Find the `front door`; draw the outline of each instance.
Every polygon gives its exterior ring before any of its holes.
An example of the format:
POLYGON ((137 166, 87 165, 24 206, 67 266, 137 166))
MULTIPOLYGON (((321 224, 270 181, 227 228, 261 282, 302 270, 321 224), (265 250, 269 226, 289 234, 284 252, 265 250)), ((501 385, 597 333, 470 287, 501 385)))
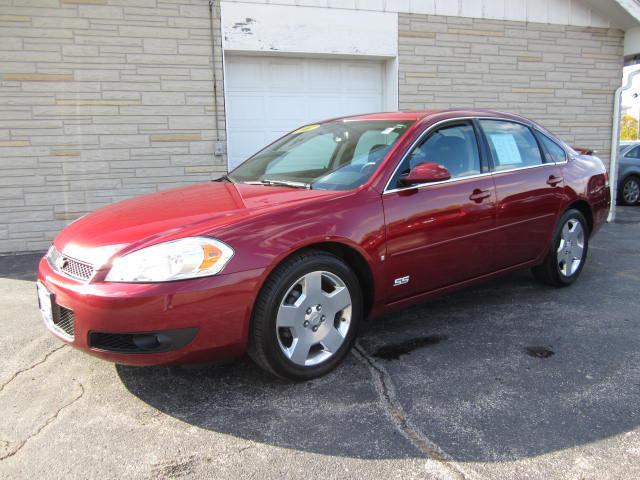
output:
POLYGON ((478 150, 478 131, 471 121, 458 121, 446 124, 428 133, 423 140, 406 155, 390 181, 383 195, 387 234, 386 276, 390 293, 386 301, 390 302, 464 281, 490 272, 492 263, 491 235, 495 225, 495 189, 493 180, 478 150), (413 166, 424 162, 435 162, 447 168, 452 176, 450 180, 407 187, 400 180, 413 166))

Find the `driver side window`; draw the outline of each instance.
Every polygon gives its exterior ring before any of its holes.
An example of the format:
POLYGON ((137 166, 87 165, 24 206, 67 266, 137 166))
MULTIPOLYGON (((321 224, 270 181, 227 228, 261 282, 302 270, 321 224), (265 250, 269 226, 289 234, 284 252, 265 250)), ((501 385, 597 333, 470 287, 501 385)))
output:
POLYGON ((465 123, 443 127, 433 132, 420 144, 411 151, 397 171, 391 184, 391 188, 400 188, 398 181, 400 177, 409 173, 410 169, 421 163, 436 163, 446 168, 451 175, 451 179, 467 177, 481 173, 480 157, 475 134, 473 126, 469 123, 465 123))
MULTIPOLYGON (((395 131, 389 132, 383 130, 382 132, 376 131, 365 131, 360 137, 355 148, 353 156, 352 164, 358 164, 363 165, 369 162, 376 163, 383 158, 400 133, 395 131)), ((391 128, 386 130, 392 130, 391 128)))

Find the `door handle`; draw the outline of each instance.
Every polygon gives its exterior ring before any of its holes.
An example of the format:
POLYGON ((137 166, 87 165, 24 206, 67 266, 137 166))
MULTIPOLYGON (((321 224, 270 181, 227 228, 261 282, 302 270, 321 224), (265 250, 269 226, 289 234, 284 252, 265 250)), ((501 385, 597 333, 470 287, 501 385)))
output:
POLYGON ((555 186, 559 184, 563 181, 563 177, 552 175, 548 178, 548 179, 546 183, 551 186, 555 186))
POLYGON ((491 192, 488 190, 475 189, 471 195, 470 194, 469 199, 477 203, 481 203, 484 199, 488 198, 491 196, 491 192))

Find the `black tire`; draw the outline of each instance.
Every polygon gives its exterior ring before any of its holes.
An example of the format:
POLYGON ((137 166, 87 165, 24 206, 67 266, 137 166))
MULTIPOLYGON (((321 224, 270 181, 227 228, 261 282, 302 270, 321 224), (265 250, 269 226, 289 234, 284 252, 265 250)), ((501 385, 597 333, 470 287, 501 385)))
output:
POLYGON ((556 287, 565 287, 571 285, 579 276, 585 264, 587 258, 589 237, 589 230, 587 222, 583 214, 579 210, 573 209, 568 209, 561 217, 556 227, 549 251, 542 264, 533 268, 532 271, 536 279, 541 282, 556 287), (565 275, 562 271, 558 261, 559 260, 558 251, 562 237, 562 229, 570 221, 578 221, 584 233, 582 257, 578 268, 571 275, 565 275))
POLYGON ((619 202, 624 205, 635 205, 640 203, 640 195, 634 192, 640 192, 640 178, 633 176, 626 177, 622 183, 621 181, 619 192, 619 202))
POLYGON ((314 250, 306 250, 289 257, 274 270, 261 289, 255 304, 249 333, 248 354, 257 365, 276 376, 296 381, 305 381, 325 375, 339 365, 352 347, 363 315, 363 306, 362 295, 357 276, 340 258, 325 252, 314 250), (316 271, 329 272, 339 277, 348 289, 351 299, 351 320, 348 331, 342 344, 332 356, 316 365, 304 366, 293 363, 283 352, 278 339, 278 330, 276 324, 278 310, 286 294, 295 282, 305 275, 316 271))

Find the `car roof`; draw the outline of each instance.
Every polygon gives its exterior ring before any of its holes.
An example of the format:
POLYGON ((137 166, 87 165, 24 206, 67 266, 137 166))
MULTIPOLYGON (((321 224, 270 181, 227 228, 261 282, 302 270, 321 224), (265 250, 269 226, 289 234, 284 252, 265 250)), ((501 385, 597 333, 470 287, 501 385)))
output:
POLYGON ((529 123, 533 123, 531 120, 516 114, 486 109, 427 109, 429 110, 409 111, 381 112, 341 117, 333 120, 354 121, 394 120, 425 120, 435 116, 441 119, 461 117, 497 117, 517 120, 529 123))

